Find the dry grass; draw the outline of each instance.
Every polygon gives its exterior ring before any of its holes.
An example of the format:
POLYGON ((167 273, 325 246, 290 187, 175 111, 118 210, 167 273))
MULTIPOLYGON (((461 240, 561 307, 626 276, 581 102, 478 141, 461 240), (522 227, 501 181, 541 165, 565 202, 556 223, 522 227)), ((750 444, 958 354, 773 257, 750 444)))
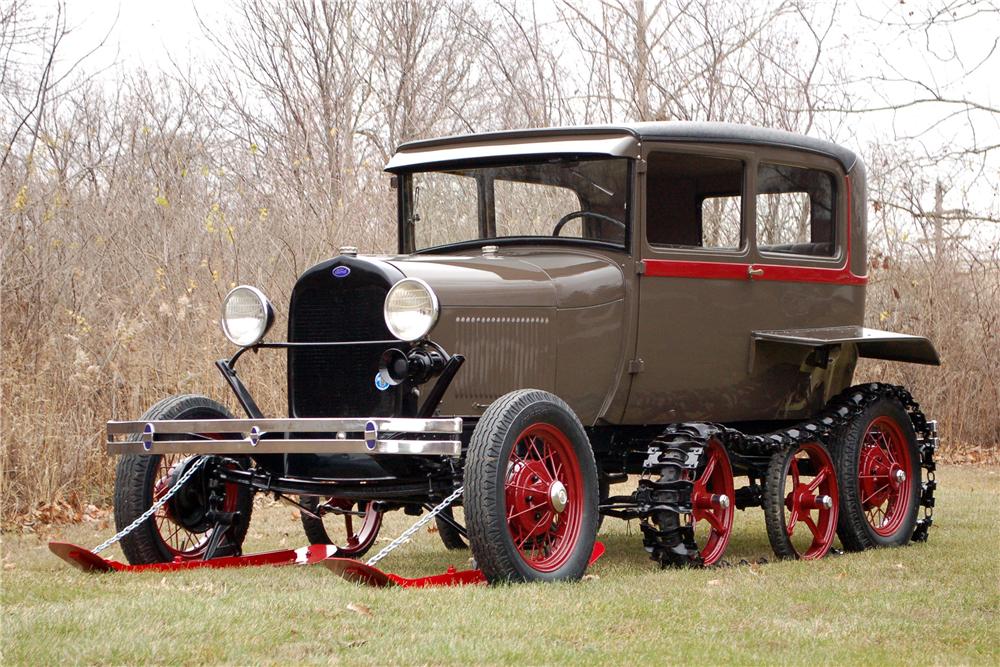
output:
MULTIPOLYGON (((567 664, 996 664, 1000 659, 997 643, 1000 561, 994 547, 1000 526, 995 509, 1000 500, 1000 468, 943 467, 936 522, 928 544, 831 557, 818 562, 787 562, 692 571, 660 571, 646 558, 636 526, 608 519, 601 536, 609 551, 589 572, 595 576, 576 584, 417 590, 375 590, 348 585, 319 567, 144 574, 86 575, 63 565, 34 537, 6 537, 3 547, 3 664, 315 664, 567 664)), ((387 569, 412 577, 442 571, 450 564, 463 568, 468 552, 447 552, 434 534, 424 533, 385 562, 387 569)), ((301 544, 302 530, 288 507, 256 511, 247 548, 258 550, 301 544)), ((737 513, 738 527, 727 557, 733 562, 771 557, 760 511, 737 513)), ((109 532, 92 523, 60 529, 57 537, 91 546, 109 532)), ((396 513, 387 522, 382 539, 397 535, 412 519, 396 513)))

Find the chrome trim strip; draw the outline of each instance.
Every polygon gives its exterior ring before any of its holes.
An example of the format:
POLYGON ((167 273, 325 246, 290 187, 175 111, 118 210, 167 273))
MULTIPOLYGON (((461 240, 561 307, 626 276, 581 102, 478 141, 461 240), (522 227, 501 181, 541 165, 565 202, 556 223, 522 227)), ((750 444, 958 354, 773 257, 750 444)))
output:
POLYGON ((108 421, 107 426, 108 436, 144 432, 149 425, 157 434, 176 434, 183 433, 198 434, 229 433, 250 434, 256 427, 257 433, 272 432, 309 433, 364 432, 369 423, 373 423, 379 433, 401 432, 406 433, 437 433, 456 434, 462 432, 462 418, 439 418, 429 419, 407 418, 281 418, 277 419, 218 419, 184 420, 122 421, 108 421))
POLYGON ((376 454, 431 455, 457 457, 461 455, 461 440, 377 440, 373 449, 367 446, 365 440, 353 439, 263 439, 254 444, 250 438, 239 440, 158 440, 147 443, 140 441, 107 441, 107 452, 112 455, 133 454, 171 454, 175 453, 190 454, 194 453, 235 455, 301 453, 332 454, 376 454))

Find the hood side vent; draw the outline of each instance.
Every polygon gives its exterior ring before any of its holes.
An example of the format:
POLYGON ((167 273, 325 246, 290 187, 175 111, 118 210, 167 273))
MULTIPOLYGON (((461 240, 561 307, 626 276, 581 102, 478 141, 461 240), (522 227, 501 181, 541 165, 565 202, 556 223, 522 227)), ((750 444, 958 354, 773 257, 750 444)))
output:
POLYGON ((553 326, 551 312, 546 309, 517 309, 524 314, 487 316, 481 315, 460 315, 455 320, 457 345, 455 350, 467 358, 465 366, 456 378, 456 384, 453 395, 458 402, 450 408, 457 414, 468 414, 469 409, 476 413, 500 396, 516 389, 530 388, 551 390, 554 386, 555 361, 551 343, 553 326))

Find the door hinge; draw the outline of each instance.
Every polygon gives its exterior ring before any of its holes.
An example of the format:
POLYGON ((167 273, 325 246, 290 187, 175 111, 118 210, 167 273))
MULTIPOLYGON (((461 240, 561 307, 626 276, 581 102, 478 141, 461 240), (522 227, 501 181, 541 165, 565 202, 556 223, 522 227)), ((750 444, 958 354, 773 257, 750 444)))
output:
POLYGON ((648 164, 646 160, 640 158, 636 162, 636 173, 641 174, 646 173, 648 164))
POLYGON ((645 261, 641 260, 635 263, 636 274, 643 275, 646 273, 646 265, 645 261))
POLYGON ((640 358, 639 358, 628 361, 628 374, 638 374, 644 370, 644 361, 640 358))

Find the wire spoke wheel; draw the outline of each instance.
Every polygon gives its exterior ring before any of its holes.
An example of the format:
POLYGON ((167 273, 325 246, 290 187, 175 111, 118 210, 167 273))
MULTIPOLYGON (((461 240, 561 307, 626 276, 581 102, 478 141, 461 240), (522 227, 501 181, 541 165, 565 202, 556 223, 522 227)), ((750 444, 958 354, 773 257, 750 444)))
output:
POLYGON ((597 535, 599 494, 597 465, 585 430, 573 411, 558 397, 542 390, 522 389, 501 396, 488 407, 472 432, 465 468, 464 514, 471 552, 489 583, 520 581, 563 581, 580 579, 587 568, 597 535))
MULTIPOLYGON (((185 483, 153 516, 120 540, 121 548, 129 563, 135 565, 204 558, 217 522, 212 509, 234 514, 233 520, 218 545, 215 556, 240 554, 251 518, 253 490, 231 482, 217 488, 218 481, 212 479, 214 464, 201 466, 185 483)), ((116 529, 121 531, 165 495, 201 457, 187 454, 122 455, 116 468, 114 509, 116 529)), ((188 394, 168 397, 155 404, 142 417, 142 421, 196 419, 232 419, 225 406, 204 396, 188 394)), ((232 436, 218 434, 188 435, 188 439, 222 440, 232 436)), ((237 466, 245 465, 242 458, 227 464, 237 466)))
POLYGON ((838 432, 831 445, 837 468, 840 498, 839 518, 837 531, 845 550, 856 551, 876 547, 901 546, 911 541, 917 522, 921 488, 920 460, 916 436, 910 415, 896 398, 883 397, 875 400, 838 432))
POLYGON ((383 513, 378 510, 375 501, 355 500, 332 497, 321 499, 307 497, 299 499, 305 508, 322 518, 318 519, 301 512, 303 528, 311 544, 326 544, 336 546, 341 555, 352 557, 358 557, 366 553, 374 543, 381 528, 383 513))
POLYGON ((541 572, 551 572, 563 566, 573 553, 579 536, 583 506, 581 473, 571 444, 565 434, 553 425, 538 423, 528 427, 519 435, 509 455, 505 487, 506 513, 507 526, 516 549, 528 565, 541 572))
MULTIPOLYGON (((214 528, 206 525, 195 525, 176 516, 176 502, 172 498, 156 512, 152 519, 157 533, 165 546, 174 559, 188 560, 202 558, 212 535, 214 528)), ((184 465, 190 463, 195 457, 179 454, 165 454, 158 457, 154 477, 150 506, 166 494, 182 473, 184 465)), ((222 512, 236 512, 239 500, 239 490, 235 484, 226 484, 222 512)))
POLYGON ((802 444, 773 456, 768 467, 765 498, 765 519, 770 543, 776 555, 782 558, 795 558, 807 560, 822 558, 831 549, 836 532, 838 516, 839 496, 834 462, 826 448, 818 442, 802 444))
POLYGON ((707 566, 715 564, 722 558, 729 544, 734 523, 734 480, 731 464, 726 450, 718 440, 712 439, 706 449, 705 463, 693 483, 691 495, 692 513, 690 519, 702 564, 707 566))
POLYGON ((909 447, 898 423, 888 417, 878 417, 870 423, 865 433, 859 458, 858 475, 860 501, 869 525, 874 532, 882 536, 891 536, 897 531, 905 520, 911 504, 912 486, 909 482, 909 475, 913 468, 909 447))

